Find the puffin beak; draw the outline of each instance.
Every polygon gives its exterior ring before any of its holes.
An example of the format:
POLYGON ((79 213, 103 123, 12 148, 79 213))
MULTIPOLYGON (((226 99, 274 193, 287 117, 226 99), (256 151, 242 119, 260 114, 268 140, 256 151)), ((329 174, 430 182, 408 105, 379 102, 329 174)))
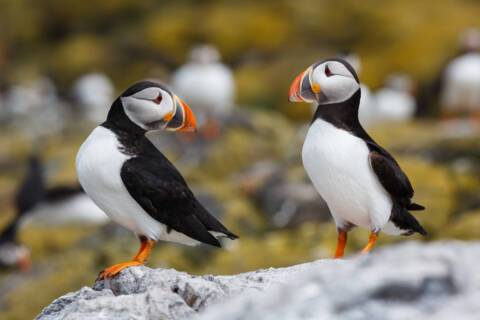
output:
POLYGON ((183 110, 184 115, 184 122, 183 127, 179 130, 182 132, 195 132, 197 131, 196 122, 196 118, 193 112, 189 106, 182 100, 178 98, 180 106, 183 110))
POLYGON ((175 110, 171 113, 167 114, 164 119, 166 122, 165 130, 171 131, 190 132, 196 132, 196 119, 194 114, 190 107, 182 100, 178 96, 173 95, 173 99, 175 102, 175 110))
POLYGON ((309 67, 308 69, 302 72, 295 78, 290 87, 289 92, 289 102, 313 102, 317 100, 317 96, 320 92, 320 88, 317 83, 313 89, 310 78, 312 67, 309 67))

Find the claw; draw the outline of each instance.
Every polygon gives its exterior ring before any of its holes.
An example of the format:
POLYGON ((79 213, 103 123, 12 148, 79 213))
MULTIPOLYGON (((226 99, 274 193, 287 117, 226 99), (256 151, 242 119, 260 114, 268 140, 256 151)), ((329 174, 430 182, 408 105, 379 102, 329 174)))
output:
POLYGON ((134 266, 138 266, 143 265, 148 257, 153 246, 155 242, 144 237, 141 237, 141 246, 136 256, 130 261, 119 263, 109 267, 100 272, 95 281, 113 278, 119 274, 123 269, 134 266))
POLYGON ((142 265, 142 263, 138 261, 129 261, 127 262, 119 263, 107 268, 100 272, 97 278, 97 280, 101 280, 109 278, 112 278, 116 276, 123 270, 126 268, 133 266, 137 266, 142 265))

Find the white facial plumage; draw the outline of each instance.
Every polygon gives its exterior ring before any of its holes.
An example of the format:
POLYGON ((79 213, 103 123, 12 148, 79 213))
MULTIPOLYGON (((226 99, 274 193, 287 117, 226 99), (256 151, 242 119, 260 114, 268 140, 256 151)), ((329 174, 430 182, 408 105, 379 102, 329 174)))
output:
POLYGON ((310 82, 313 88, 316 84, 317 85, 322 94, 326 99, 326 101, 320 101, 321 104, 334 103, 342 102, 348 100, 360 87, 353 74, 341 63, 337 61, 327 61, 325 62, 313 67, 310 73, 310 82))
POLYGON ((176 105, 171 94, 159 87, 150 87, 137 92, 130 96, 121 97, 121 102, 128 117, 136 124, 145 130, 149 130, 151 124, 164 120, 167 115, 175 113, 176 105))

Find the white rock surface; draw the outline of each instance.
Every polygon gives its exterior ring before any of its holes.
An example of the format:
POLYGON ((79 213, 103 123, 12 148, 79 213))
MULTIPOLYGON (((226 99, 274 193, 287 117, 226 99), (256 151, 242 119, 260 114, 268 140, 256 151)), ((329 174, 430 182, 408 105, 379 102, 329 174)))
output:
POLYGON ((150 269, 146 267, 129 268, 114 280, 96 283, 93 289, 86 287, 57 299, 37 317, 42 320, 63 319, 195 319, 205 320, 226 319, 367 319, 371 320, 422 319, 478 319, 480 314, 480 274, 477 269, 480 262, 480 243, 444 242, 425 245, 413 241, 404 244, 379 250, 369 256, 355 257, 345 260, 321 260, 286 268, 261 270, 232 276, 193 276, 170 269, 150 269))

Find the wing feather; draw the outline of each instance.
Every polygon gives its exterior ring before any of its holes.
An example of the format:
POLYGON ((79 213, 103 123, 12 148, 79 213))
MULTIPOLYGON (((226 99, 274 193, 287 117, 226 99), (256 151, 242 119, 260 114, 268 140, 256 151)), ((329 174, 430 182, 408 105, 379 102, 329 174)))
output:
POLYGON ((155 158, 137 157, 126 161, 121 170, 121 177, 128 191, 131 195, 150 216, 172 229, 198 241, 220 247, 220 242, 208 231, 218 231, 233 239, 237 237, 229 231, 199 203, 181 175, 166 158, 160 159, 155 158))

